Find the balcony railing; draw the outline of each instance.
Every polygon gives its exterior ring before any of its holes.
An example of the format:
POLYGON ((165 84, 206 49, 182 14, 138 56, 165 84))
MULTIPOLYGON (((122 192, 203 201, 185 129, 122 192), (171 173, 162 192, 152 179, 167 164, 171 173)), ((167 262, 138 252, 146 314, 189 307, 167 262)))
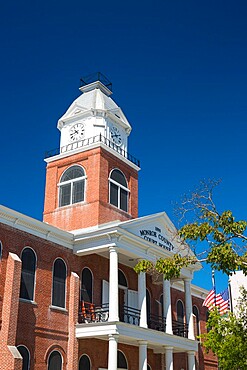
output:
POLYGON ((79 314, 79 323, 101 322, 105 322, 108 321, 109 315, 109 304, 103 304, 100 306, 95 306, 95 304, 88 302, 82 301, 80 305, 79 314))
POLYGON ((165 332, 166 326, 166 319, 163 317, 158 315, 150 314, 148 318, 148 326, 149 328, 154 330, 161 331, 165 332))
MULTIPOLYGON (((107 303, 100 306, 95 306, 95 304, 88 302, 82 301, 80 305, 79 314, 79 323, 103 322, 108 321, 109 317, 109 304, 107 303)), ((120 321, 128 323, 134 325, 139 325, 140 321, 140 310, 127 306, 122 306, 119 313, 120 317, 120 321)))
POLYGON ((134 325, 135 325, 139 326, 140 320, 140 310, 132 307, 126 306, 122 306, 120 309, 120 321, 134 325))
POLYGON ((101 142, 121 155, 139 167, 140 167, 140 161, 110 140, 102 135, 101 134, 96 136, 95 136, 85 139, 72 143, 66 145, 47 152, 45 154, 45 158, 47 158, 64 153, 74 150, 86 147, 93 144, 101 142))
MULTIPOLYGON (((90 323, 94 322, 96 323, 103 322, 107 322, 109 318, 109 303, 103 304, 100 306, 95 306, 95 304, 88 302, 82 301, 80 305, 79 314, 79 323, 90 323)), ((126 306, 122 306, 119 313, 120 321, 123 322, 134 325, 139 326, 140 322, 140 310, 132 307, 126 306)), ((165 332, 166 328, 166 319, 161 316, 150 314, 148 318, 148 328, 159 331, 165 332)), ((188 325, 185 323, 173 320, 172 323, 173 334, 181 337, 188 338, 188 325)))
POLYGON ((173 334, 181 337, 188 338, 188 324, 181 322, 173 320, 172 323, 173 334))

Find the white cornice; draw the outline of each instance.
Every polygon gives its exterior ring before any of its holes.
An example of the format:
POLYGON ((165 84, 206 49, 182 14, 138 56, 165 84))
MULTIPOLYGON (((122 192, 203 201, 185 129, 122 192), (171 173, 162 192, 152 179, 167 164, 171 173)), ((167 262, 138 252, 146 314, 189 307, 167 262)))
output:
MULTIPOLYGON (((209 291, 203 288, 193 284, 191 284, 191 290, 192 296, 199 298, 204 300, 208 294, 209 292, 209 291)), ((176 279, 178 280, 173 280, 171 283, 171 287, 180 291, 183 291, 184 293, 184 284, 182 280, 176 279)))
POLYGON ((57 228, 53 226, 35 219, 13 210, 2 205, 0 205, 0 223, 10 226, 14 228, 28 233, 37 236, 41 238, 58 244, 73 250, 73 238, 74 238, 73 234, 57 228))
POLYGON ((73 155, 100 147, 113 155, 137 171, 139 171, 141 167, 139 167, 116 151, 112 149, 103 143, 101 142, 96 142, 98 143, 91 144, 84 147, 80 147, 76 149, 64 152, 54 156, 43 159, 46 163, 50 163, 54 161, 62 159, 73 155))

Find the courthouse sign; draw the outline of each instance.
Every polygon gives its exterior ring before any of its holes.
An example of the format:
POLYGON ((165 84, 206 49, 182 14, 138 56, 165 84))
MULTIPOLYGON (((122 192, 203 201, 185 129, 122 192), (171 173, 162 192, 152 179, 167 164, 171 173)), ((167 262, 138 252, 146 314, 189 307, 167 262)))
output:
POLYGON ((139 230, 139 235, 144 239, 160 247, 169 251, 173 251, 175 249, 174 248, 173 244, 165 237, 160 228, 156 227, 155 226, 153 230, 149 229, 143 229, 139 230))

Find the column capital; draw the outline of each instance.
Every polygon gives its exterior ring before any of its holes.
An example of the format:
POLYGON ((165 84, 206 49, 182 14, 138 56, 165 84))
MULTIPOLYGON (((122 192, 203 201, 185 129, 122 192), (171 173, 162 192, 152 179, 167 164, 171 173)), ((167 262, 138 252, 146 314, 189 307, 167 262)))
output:
POLYGON ((192 356, 193 355, 194 356, 196 352, 192 350, 188 350, 190 351, 187 351, 187 354, 192 356))
POLYGON ((138 343, 140 345, 147 345, 148 343, 148 341, 144 340, 139 340, 138 343))
POLYGON ((168 350, 172 351, 174 347, 170 346, 164 346, 165 351, 166 350, 168 350))
POLYGON ((185 278, 183 279, 185 283, 191 283, 192 279, 193 278, 185 278))
POLYGON ((116 249, 118 249, 117 245, 114 243, 115 244, 111 244, 108 246, 110 254, 112 252, 116 252, 117 254, 118 250, 116 249))
POLYGON ((118 342, 119 336, 118 334, 109 334, 108 337, 109 341, 113 341, 113 340, 118 342))

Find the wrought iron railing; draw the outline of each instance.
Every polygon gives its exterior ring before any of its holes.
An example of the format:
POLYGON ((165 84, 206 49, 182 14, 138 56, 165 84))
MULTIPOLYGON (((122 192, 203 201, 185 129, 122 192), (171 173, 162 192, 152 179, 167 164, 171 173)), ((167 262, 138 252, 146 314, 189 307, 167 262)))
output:
POLYGON ((112 91, 112 84, 107 77, 100 72, 95 72, 95 73, 85 76, 80 79, 81 85, 82 86, 84 86, 94 82, 99 81, 103 84, 109 89, 112 91))
MULTIPOLYGON (((100 306, 95 306, 95 304, 88 302, 82 301, 80 305, 79 314, 79 323, 103 322, 108 321, 109 317, 109 303, 103 304, 100 306)), ((120 321, 139 326, 140 320, 140 310, 127 306, 122 306, 119 313, 120 321)))
POLYGON ((62 148, 58 148, 45 152, 45 158, 47 158, 64 153, 74 150, 78 149, 83 148, 90 145, 101 142, 102 143, 130 161, 139 167, 140 167, 140 161, 123 149, 107 138, 100 134, 100 135, 95 136, 72 143, 66 145, 61 147, 62 148))
POLYGON ((166 319, 163 317, 158 315, 150 314, 148 318, 148 326, 149 328, 154 330, 161 331, 165 332, 166 326, 166 319))
POLYGON ((140 320, 140 310, 132 307, 126 306, 122 306, 120 309, 119 316, 120 314, 120 321, 131 324, 139 326, 140 320))
POLYGON ((173 334, 178 336, 188 338, 188 324, 181 322, 173 320, 172 323, 173 334))
POLYGON ((101 322, 104 322, 108 321, 109 315, 109 304, 103 304, 100 306, 95 306, 95 304, 83 301, 82 301, 80 305, 79 314, 79 323, 101 322))

